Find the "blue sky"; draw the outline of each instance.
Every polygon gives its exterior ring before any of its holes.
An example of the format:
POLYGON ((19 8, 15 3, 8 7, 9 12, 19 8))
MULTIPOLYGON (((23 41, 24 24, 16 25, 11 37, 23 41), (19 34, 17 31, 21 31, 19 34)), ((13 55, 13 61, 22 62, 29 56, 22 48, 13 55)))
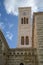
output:
POLYGON ((5 37, 7 41, 9 46, 11 47, 9 48, 15 48, 17 44, 18 38, 18 7, 27 7, 31 6, 32 8, 32 12, 43 11, 43 0, 0 0, 0 27, 2 30, 5 37))

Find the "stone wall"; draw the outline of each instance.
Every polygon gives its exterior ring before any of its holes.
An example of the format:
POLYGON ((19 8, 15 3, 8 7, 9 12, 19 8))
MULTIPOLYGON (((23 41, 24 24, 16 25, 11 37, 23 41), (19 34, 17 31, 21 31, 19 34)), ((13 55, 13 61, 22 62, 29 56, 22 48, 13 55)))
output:
POLYGON ((8 46, 5 38, 2 32, 0 30, 0 65, 6 65, 7 61, 7 56, 9 47, 8 46))
POLYGON ((15 49, 10 49, 8 54, 8 58, 7 65, 20 65, 20 63, 23 63, 25 65, 36 65, 37 64, 38 65, 37 56, 36 50, 34 49, 35 50, 27 48, 26 50, 26 48, 22 49, 23 48, 19 49, 17 48, 15 49), (32 52, 35 51, 35 54, 32 52))
POLYGON ((43 65, 43 12, 37 12, 39 13, 34 13, 34 15, 33 19, 34 17, 33 22, 34 25, 33 30, 33 34, 34 32, 33 37, 33 47, 36 47, 37 49, 37 53, 38 57, 39 65, 43 65))

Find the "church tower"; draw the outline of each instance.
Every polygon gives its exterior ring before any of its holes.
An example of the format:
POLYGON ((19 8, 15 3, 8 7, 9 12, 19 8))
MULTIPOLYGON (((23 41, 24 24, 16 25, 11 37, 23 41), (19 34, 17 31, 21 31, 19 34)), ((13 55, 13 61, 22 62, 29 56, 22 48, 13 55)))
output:
POLYGON ((32 39, 31 30, 31 7, 20 7, 19 10, 19 16, 18 20, 19 18, 18 25, 18 43, 17 47, 20 48, 28 48, 32 46, 31 37, 32 39))

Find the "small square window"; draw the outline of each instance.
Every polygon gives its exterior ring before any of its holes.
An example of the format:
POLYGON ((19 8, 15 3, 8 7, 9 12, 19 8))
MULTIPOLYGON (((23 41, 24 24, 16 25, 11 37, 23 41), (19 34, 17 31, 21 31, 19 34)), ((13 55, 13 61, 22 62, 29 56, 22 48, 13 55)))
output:
POLYGON ((18 52, 17 54, 19 54, 18 52))

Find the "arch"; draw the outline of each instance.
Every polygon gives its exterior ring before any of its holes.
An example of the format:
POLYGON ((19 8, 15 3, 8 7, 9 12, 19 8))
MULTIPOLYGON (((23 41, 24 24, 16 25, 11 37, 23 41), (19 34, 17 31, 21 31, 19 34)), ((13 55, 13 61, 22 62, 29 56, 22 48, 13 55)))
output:
POLYGON ((21 24, 23 24, 23 18, 21 18, 21 24))
POLYGON ((28 25, 28 18, 25 20, 27 20, 26 22, 28 25))
POLYGON ((20 63, 20 65, 25 65, 22 63, 20 63))
POLYGON ((24 36, 22 36, 21 39, 21 45, 24 45, 24 36))
POLYGON ((26 36, 26 45, 30 44, 29 43, 29 38, 30 37, 26 36))

